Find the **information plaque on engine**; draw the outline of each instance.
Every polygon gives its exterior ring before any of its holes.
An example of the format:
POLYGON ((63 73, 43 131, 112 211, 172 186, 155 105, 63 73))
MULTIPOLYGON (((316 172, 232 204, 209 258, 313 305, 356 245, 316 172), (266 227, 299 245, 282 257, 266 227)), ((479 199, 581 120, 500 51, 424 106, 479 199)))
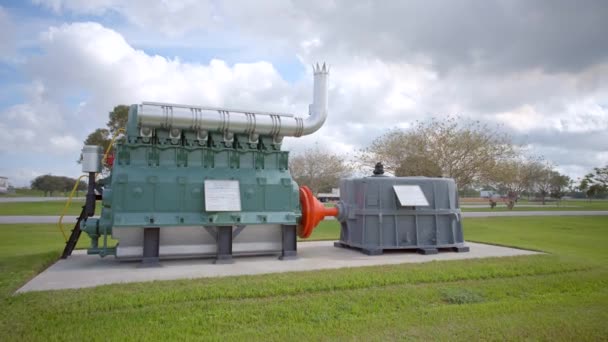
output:
POLYGON ((204 180, 204 187, 205 211, 210 212, 233 211, 241 211, 241 202, 239 181, 235 180, 204 180))
POLYGON ((424 194, 418 185, 393 185, 393 188, 401 206, 429 206, 428 202, 424 194))

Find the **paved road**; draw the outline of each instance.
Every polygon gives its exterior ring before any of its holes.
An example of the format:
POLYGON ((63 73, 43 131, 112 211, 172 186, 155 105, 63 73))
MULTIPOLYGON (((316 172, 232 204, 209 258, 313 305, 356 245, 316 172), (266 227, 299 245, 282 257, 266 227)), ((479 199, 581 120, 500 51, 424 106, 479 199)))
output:
POLYGON ((608 211, 504 211, 502 212, 463 212, 463 217, 506 217, 539 216, 608 216, 608 211))
MULTIPOLYGON (((536 216, 608 216, 608 211, 503 211, 501 212, 463 212, 462 216, 466 218, 469 217, 513 217, 536 216)), ((57 223, 60 216, 0 216, 0 224, 33 223, 57 223)), ((65 216, 63 220, 64 223, 76 222, 77 216, 65 216)), ((334 219, 332 216, 325 219, 334 219)))
MULTIPOLYGON (((559 205, 561 206, 553 205, 531 204, 518 204, 514 207, 519 208, 524 208, 522 207, 530 208, 537 208, 542 211, 542 208, 579 208, 582 206, 570 205, 559 205)), ((489 204, 463 204, 459 207, 462 208, 490 208, 489 204)), ((506 205, 498 203, 497 207, 507 208, 506 207, 506 205)))
MULTIPOLYGON (((0 203, 4 203, 27 202, 36 202, 57 201, 66 201, 68 197, 0 197, 0 203)), ((83 200, 86 198, 82 197, 74 197, 73 200, 83 200)))
MULTIPOLYGON (((0 224, 8 224, 29 223, 57 223, 59 219, 59 216, 0 216, 0 224)), ((73 223, 77 220, 77 216, 64 216, 63 223, 73 223)))

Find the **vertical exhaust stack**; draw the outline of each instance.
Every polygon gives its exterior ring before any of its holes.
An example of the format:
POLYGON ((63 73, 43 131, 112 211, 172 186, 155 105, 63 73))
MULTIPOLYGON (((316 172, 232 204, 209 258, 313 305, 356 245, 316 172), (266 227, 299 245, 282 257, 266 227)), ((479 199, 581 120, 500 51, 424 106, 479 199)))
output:
POLYGON ((313 133, 322 127, 328 115, 328 94, 327 81, 329 73, 329 68, 324 62, 321 67, 318 63, 313 66, 314 79, 313 92, 313 102, 309 107, 309 117, 305 119, 302 135, 307 135, 313 133))

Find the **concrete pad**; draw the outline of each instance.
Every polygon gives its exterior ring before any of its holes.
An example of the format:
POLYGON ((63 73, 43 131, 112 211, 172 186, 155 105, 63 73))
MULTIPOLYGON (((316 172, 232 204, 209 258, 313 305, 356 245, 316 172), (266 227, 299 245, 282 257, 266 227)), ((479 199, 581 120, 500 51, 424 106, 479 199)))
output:
POLYGON ((527 255, 542 253, 532 251, 468 242, 470 253, 443 252, 433 255, 421 255, 414 252, 393 252, 376 256, 368 256, 353 250, 333 247, 333 241, 298 242, 298 260, 281 261, 275 256, 247 257, 235 257, 235 264, 213 264, 211 259, 161 261, 162 267, 154 268, 138 268, 139 262, 121 262, 111 257, 102 259, 98 256, 86 255, 85 251, 77 251, 66 260, 60 260, 19 289, 18 293, 36 291, 93 287, 108 284, 196 278, 262 274, 369 266, 408 263, 419 263, 432 261, 527 255))

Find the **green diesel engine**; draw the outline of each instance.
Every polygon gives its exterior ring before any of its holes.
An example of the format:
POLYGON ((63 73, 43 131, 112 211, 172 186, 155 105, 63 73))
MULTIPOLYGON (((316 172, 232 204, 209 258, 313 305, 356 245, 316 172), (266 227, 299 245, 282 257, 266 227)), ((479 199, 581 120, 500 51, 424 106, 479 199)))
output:
POLYGON ((86 146, 83 150, 82 170, 91 174, 85 214, 79 227, 92 238, 89 254, 114 255, 119 259, 136 260, 153 263, 163 258, 212 257, 218 262, 230 262, 233 255, 279 254, 283 258, 296 257, 296 236, 307 237, 316 224, 304 216, 300 198, 307 198, 306 206, 310 205, 310 192, 307 188, 300 189, 292 177, 288 168, 289 152, 280 149, 284 137, 298 137, 315 132, 322 126, 327 116, 327 67, 316 65, 314 69, 313 103, 309 106, 309 117, 300 117, 289 114, 147 102, 131 106, 125 135, 115 143, 110 175, 95 182, 95 175, 101 171, 101 150, 95 146, 86 146), (92 217, 96 200, 101 199, 102 208, 100 218, 92 217), (115 247, 109 247, 109 237, 119 242, 115 247))

